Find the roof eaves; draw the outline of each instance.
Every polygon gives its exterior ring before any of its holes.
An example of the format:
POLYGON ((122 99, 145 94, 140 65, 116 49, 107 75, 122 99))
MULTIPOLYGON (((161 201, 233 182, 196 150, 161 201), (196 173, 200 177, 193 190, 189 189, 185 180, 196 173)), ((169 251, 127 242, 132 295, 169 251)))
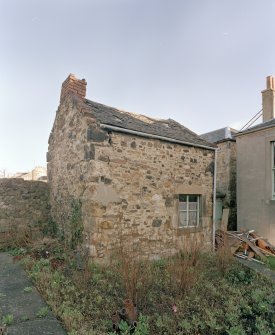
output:
POLYGON ((275 126, 275 124, 271 124, 271 125, 260 127, 259 127, 255 129, 248 130, 241 132, 238 133, 234 135, 236 137, 252 133, 265 130, 270 128, 274 128, 275 126))
POLYGON ((129 129, 127 128, 120 127, 101 123, 100 126, 102 128, 116 131, 143 137, 157 139, 166 141, 171 143, 175 143, 190 146, 197 147, 215 151, 216 150, 216 146, 208 146, 191 142, 183 141, 163 136, 147 133, 129 129))
POLYGON ((224 142, 229 142, 227 141, 231 142, 235 142, 237 141, 233 138, 226 138, 215 142, 215 144, 223 143, 224 142))

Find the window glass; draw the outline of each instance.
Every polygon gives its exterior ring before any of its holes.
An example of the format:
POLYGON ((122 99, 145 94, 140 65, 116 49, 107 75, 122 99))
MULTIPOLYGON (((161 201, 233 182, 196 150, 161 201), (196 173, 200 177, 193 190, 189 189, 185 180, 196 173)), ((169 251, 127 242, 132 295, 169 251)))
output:
POLYGON ((186 227, 188 222, 187 221, 187 212, 181 212, 179 213, 180 219, 180 227, 186 227))
POLYGON ((197 203, 198 205, 197 201, 195 202, 189 202, 189 210, 195 210, 196 212, 197 208, 197 203))
POLYGON ((197 202, 197 200, 198 196, 196 195, 190 195, 188 196, 189 198, 189 202, 197 202))
POLYGON ((179 210, 187 210, 187 202, 180 202, 179 205, 179 210))
POLYGON ((189 212, 189 219, 188 226, 196 226, 197 224, 197 212, 189 212))
POLYGON ((198 195, 194 195, 180 194, 179 197, 179 223, 180 227, 194 227, 198 226, 199 220, 200 211, 199 204, 200 196, 198 195))
POLYGON ((182 202, 186 202, 187 200, 187 195, 184 195, 180 194, 179 197, 179 201, 182 202))

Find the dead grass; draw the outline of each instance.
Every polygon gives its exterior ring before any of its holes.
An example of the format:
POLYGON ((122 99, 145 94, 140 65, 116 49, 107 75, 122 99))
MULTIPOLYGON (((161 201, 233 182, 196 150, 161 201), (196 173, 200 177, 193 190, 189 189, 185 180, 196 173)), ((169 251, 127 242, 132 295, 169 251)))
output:
POLYGON ((233 261, 233 257, 231 247, 229 242, 228 235, 225 233, 223 233, 223 243, 218 246, 216 251, 217 261, 218 268, 221 273, 225 273, 225 272, 231 265, 233 261))
MULTIPOLYGON (((151 334, 184 335, 233 334, 254 334, 263 333, 268 334, 274 320, 274 288, 268 285, 261 291, 264 282, 257 278, 249 272, 237 267, 232 267, 233 259, 229 243, 226 236, 223 245, 217 250, 216 255, 209 254, 203 255, 199 245, 189 236, 185 239, 189 241, 177 255, 156 261, 150 261, 138 258, 141 250, 136 251, 122 243, 114 253, 110 265, 100 266, 91 262, 85 250, 80 248, 76 243, 66 243, 62 246, 56 239, 48 238, 33 241, 33 232, 29 229, 22 231, 12 230, 4 234, 3 243, 6 248, 27 248, 29 253, 28 270, 38 289, 48 302, 56 315, 61 319, 69 334, 107 334, 110 330, 111 316, 124 306, 125 310, 130 309, 130 324, 137 319, 135 308, 137 306, 138 313, 148 316, 151 334), (212 259, 207 264, 206 258, 212 259), (259 319, 255 321, 254 315, 259 319)), ((73 228, 77 231, 74 242, 79 240, 80 232, 78 211, 76 207, 74 214, 73 228)))
POLYGON ((121 246, 115 250, 111 258, 111 265, 120 275, 122 279, 123 284, 125 293, 125 299, 130 299, 136 305, 142 300, 146 293, 146 288, 150 279, 150 274, 148 270, 148 260, 143 259, 141 260, 138 256, 137 252, 134 252, 130 247, 126 246, 121 246))
POLYGON ((17 248, 26 247, 32 245, 34 232, 29 228, 24 228, 16 229, 18 228, 13 228, 1 233, 0 238, 0 249, 4 250, 6 249, 7 250, 13 248, 17 248))
POLYGON ((194 286, 197 281, 198 276, 199 272, 199 264, 201 253, 200 248, 196 240, 190 243, 183 248, 178 254, 168 260, 168 273, 170 274, 171 286, 174 286, 175 298, 182 297, 194 286))
MULTIPOLYGON (((111 334, 112 328, 112 315, 125 306, 125 302, 133 301, 139 315, 146 315, 146 323, 150 330, 149 334, 186 335, 231 334, 253 334, 259 333, 259 327, 268 333, 271 328, 274 315, 272 307, 274 303, 273 287, 249 271, 243 269, 228 256, 228 249, 227 245, 215 254, 209 253, 205 254, 196 243, 189 239, 190 243, 177 255, 156 261, 140 260, 131 248, 122 246, 114 253, 110 265, 99 265, 90 262, 83 252, 80 263, 75 253, 64 249, 55 240, 45 239, 37 242, 28 257, 27 268, 37 287, 70 334, 88 335, 93 334, 111 334), (246 306, 252 306, 245 309, 243 316, 241 311, 246 306), (255 313, 259 316, 257 320, 253 317, 255 313)), ((136 319, 136 315, 132 315, 130 322, 136 319)), ((76 251, 81 255, 81 250, 76 251)))

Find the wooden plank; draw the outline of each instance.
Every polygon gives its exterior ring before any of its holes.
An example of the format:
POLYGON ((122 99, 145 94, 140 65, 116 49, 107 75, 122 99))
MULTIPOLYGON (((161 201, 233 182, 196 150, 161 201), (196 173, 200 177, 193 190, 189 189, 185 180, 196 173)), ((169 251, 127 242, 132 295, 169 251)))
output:
POLYGON ((228 222, 229 216, 229 208, 224 208, 223 211, 221 225, 221 230, 226 231, 227 231, 228 222))
POLYGON ((260 249, 265 250, 271 253, 271 254, 275 254, 275 247, 271 244, 265 239, 261 237, 260 237, 255 232, 250 235, 255 239, 259 239, 257 241, 257 245, 260 249))
POLYGON ((228 235, 234 237, 234 238, 242 241, 242 237, 241 239, 242 234, 236 234, 232 232, 227 232, 228 235))
POLYGON ((275 257, 275 254, 272 253, 264 249, 260 248, 259 248, 263 253, 271 256, 275 257))
POLYGON ((254 244, 245 236, 243 236, 245 235, 241 236, 241 239, 248 244, 249 247, 259 256, 263 259, 265 259, 265 255, 261 252, 263 251, 260 251, 260 248, 259 248, 254 244))
POLYGON ((257 260, 254 258, 250 258, 244 255, 239 254, 235 253, 234 256, 236 256, 236 257, 244 259, 249 261, 253 261, 261 264, 265 264, 264 262, 257 260))

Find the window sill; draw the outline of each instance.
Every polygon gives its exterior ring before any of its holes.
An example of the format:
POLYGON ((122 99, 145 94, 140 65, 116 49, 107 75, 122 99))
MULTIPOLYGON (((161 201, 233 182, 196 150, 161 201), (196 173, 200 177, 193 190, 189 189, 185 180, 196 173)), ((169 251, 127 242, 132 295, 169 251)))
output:
POLYGON ((204 229, 200 226, 196 227, 178 227, 177 231, 179 235, 182 235, 192 233, 202 232, 203 230, 204 229))

